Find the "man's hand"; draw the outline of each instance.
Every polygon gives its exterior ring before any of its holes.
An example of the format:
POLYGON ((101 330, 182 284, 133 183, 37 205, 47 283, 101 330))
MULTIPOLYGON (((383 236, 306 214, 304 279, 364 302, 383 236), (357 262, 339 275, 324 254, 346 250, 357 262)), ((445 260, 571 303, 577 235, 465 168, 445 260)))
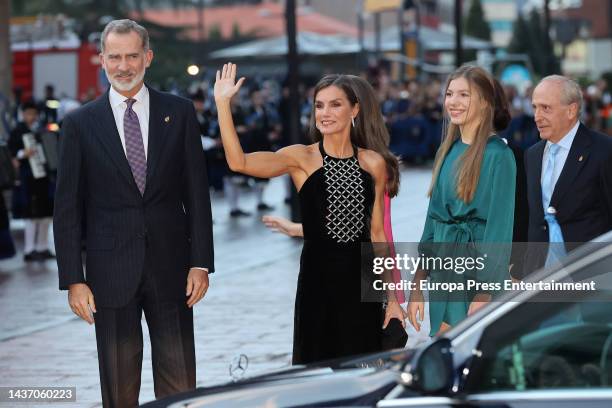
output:
POLYGON ((68 300, 70 307, 75 314, 90 324, 94 323, 93 313, 96 313, 96 311, 93 294, 87 284, 83 283, 78 283, 69 285, 68 300))
POLYGON ((30 158, 36 155, 37 152, 36 149, 32 148, 27 148, 23 150, 24 159, 25 158, 30 158))
POLYGON ((186 296, 189 296, 187 303, 188 307, 192 307, 203 298, 209 287, 209 282, 208 271, 198 268, 191 268, 188 275, 187 282, 186 292, 186 296))

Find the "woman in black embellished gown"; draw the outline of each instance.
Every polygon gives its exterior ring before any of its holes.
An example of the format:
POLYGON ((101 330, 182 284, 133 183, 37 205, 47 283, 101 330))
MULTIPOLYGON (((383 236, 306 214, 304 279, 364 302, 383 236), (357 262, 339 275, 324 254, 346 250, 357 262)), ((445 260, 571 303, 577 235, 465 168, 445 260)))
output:
POLYGON ((397 185, 397 160, 386 150, 381 154, 366 148, 377 143, 368 138, 367 125, 368 119, 361 114, 358 101, 349 79, 341 75, 324 77, 315 88, 311 132, 318 142, 311 145, 292 145, 275 152, 259 152, 244 154, 235 132, 230 109, 230 101, 244 81, 243 77, 236 83, 236 65, 227 63, 217 75, 214 92, 226 158, 231 169, 248 175, 267 178, 289 173, 299 193, 302 211, 305 242, 301 258, 295 310, 293 364, 301 364, 380 350, 382 329, 393 317, 404 323, 405 313, 395 299, 393 293, 388 292, 388 304, 384 317, 380 303, 361 301, 361 255, 362 243, 386 242, 383 225, 385 187, 397 185), (388 174, 396 178, 388 180, 388 174), (387 171, 394 166, 396 171, 387 171))

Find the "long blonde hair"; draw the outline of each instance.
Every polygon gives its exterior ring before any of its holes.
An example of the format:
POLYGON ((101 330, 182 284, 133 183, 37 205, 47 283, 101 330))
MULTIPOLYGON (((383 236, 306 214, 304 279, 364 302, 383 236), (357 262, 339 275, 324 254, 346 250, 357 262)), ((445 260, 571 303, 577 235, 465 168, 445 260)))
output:
MULTIPOLYGON (((457 196, 467 204, 473 200, 478 184, 484 152, 490 136, 494 131, 504 129, 510 121, 510 117, 504 92, 499 82, 483 69, 476 66, 466 65, 459 68, 448 77, 444 93, 445 96, 451 81, 460 78, 466 79, 472 91, 476 91, 486 105, 478 116, 479 123, 475 130, 473 141, 459 160, 456 179, 457 196)), ((447 111, 444 115, 443 135, 445 135, 435 157, 433 173, 428 194, 430 198, 436 184, 443 162, 455 141, 461 137, 459 127, 449 120, 447 111)))

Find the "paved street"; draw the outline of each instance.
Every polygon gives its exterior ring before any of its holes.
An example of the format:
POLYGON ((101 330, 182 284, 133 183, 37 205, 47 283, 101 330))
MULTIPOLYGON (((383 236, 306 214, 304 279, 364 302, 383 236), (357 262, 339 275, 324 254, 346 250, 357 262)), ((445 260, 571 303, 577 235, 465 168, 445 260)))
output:
MULTIPOLYGON (((229 364, 234 357, 244 353, 248 358, 249 364, 246 375, 288 366, 291 359, 293 308, 301 241, 269 232, 256 216, 230 220, 224 197, 214 196, 213 209, 217 273, 211 276, 211 287, 205 298, 195 309, 197 372, 197 385, 201 386, 230 381, 229 364)), ((20 254, 11 260, 0 262, 0 386, 77 386, 77 403, 61 405, 73 407, 101 407, 94 329, 74 316, 68 307, 65 293, 57 291, 57 271, 55 262, 25 265, 20 254)), ((426 193, 431 169, 411 167, 403 171, 401 193, 393 202, 393 222, 395 241, 417 242, 422 231, 427 203, 426 193)), ((145 346, 140 403, 154 399, 148 338, 145 332, 145 346)), ((287 207, 283 204, 285 179, 275 179, 266 192, 267 201, 277 208, 271 213, 287 215, 287 207)), ((254 197, 248 194, 240 206, 252 212, 255 207, 254 197)), ((15 233, 21 245, 21 232, 18 228, 15 233)))

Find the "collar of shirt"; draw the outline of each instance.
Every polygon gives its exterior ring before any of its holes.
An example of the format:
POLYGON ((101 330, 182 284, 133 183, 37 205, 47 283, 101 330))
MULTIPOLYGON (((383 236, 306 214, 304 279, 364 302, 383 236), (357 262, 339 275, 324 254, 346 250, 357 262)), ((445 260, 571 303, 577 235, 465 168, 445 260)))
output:
MULTIPOLYGON (((127 106, 126 101, 128 98, 118 92, 111 86, 109 92, 109 99, 110 103, 113 108, 117 107, 124 102, 126 108, 127 106)), ((134 105, 139 104, 144 104, 148 100, 149 94, 147 87, 143 84, 140 89, 132 98, 136 100, 134 105)))
MULTIPOLYGON (((571 148, 574 139, 578 130, 581 121, 577 121, 576 123, 570 130, 557 144, 561 148, 568 152, 571 148)), ((547 141, 545 149, 548 151, 553 142, 547 141)))
MULTIPOLYGON (((149 93, 147 88, 144 84, 139 91, 133 97, 136 101, 133 106, 134 113, 138 116, 146 157, 148 154, 149 97, 149 93)), ((109 89, 109 102, 111 106, 117 130, 125 152, 126 150, 123 119, 127 108, 126 97, 122 95, 112 87, 109 89)))

